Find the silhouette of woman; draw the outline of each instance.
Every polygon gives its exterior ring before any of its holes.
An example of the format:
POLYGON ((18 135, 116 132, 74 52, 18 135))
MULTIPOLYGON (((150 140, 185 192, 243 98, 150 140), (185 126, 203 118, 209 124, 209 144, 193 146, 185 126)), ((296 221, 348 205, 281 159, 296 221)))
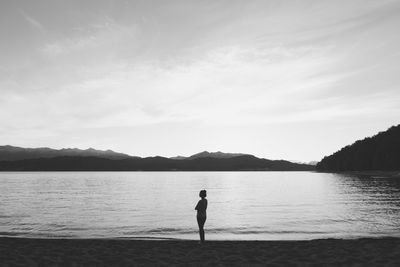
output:
POLYGON ((201 197, 201 200, 199 200, 195 208, 196 211, 197 209, 197 220, 199 228, 200 240, 201 243, 204 243, 205 239, 204 225, 206 220, 206 211, 208 203, 207 199, 205 198, 207 195, 206 190, 201 190, 199 194, 199 197, 201 197))

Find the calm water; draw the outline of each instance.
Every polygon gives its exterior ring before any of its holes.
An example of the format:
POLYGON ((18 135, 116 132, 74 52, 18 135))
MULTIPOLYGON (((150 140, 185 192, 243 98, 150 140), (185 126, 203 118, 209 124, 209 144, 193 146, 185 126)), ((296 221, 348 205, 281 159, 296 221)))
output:
POLYGON ((207 188, 209 205, 206 226, 206 239, 253 239, 266 240, 289 239, 341 238, 388 236, 400 236, 400 180, 395 178, 349 176, 308 172, 37 172, 33 173, 0 173, 0 236, 99 238, 173 238, 198 239, 194 207, 198 200, 198 190, 207 188))

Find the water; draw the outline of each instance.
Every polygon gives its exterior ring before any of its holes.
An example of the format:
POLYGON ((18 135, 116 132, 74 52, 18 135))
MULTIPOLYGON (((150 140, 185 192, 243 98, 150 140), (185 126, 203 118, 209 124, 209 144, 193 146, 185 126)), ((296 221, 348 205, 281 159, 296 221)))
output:
POLYGON ((400 236, 400 179, 380 177, 363 177, 307 172, 30 172, 3 173, 0 176, 0 236, 6 236, 50 238, 55 237, 78 238, 163 238, 198 239, 198 234, 194 208, 198 200, 199 189, 207 189, 209 205, 206 226, 206 238, 217 240, 284 240, 291 239, 302 240, 320 238, 355 238, 359 237, 400 236))

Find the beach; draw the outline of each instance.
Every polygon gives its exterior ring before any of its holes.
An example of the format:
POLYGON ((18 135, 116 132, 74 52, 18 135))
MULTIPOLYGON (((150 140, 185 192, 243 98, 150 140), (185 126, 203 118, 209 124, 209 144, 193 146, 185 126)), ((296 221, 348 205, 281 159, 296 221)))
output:
POLYGON ((106 239, 47 239, 15 238, 1 237, 0 242, 0 260, 1 266, 315 266, 400 266, 400 238, 362 239, 344 240, 338 239, 325 239, 305 241, 210 241, 200 245, 197 241, 171 240, 128 240, 106 239))

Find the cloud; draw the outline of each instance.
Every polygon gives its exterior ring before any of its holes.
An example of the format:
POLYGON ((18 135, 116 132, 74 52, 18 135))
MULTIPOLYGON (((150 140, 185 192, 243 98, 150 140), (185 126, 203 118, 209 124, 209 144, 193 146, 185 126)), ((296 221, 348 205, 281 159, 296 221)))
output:
POLYGON ((106 17, 85 27, 81 27, 75 30, 73 35, 46 43, 41 49, 41 52, 45 55, 49 57, 63 56, 64 55, 67 57, 82 56, 82 54, 96 54, 96 57, 115 52, 127 45, 126 43, 133 44, 138 38, 139 30, 135 24, 131 25, 125 25, 114 21, 106 17))
POLYGON ((20 8, 19 12, 29 24, 30 25, 34 28, 42 33, 46 33, 46 30, 44 26, 37 20, 27 14, 22 10, 20 8))
POLYGON ((56 75, 47 75, 47 88, 57 87, 51 90, 31 91, 15 101, 8 100, 8 105, 3 107, 16 118, 20 117, 17 107, 24 106, 29 112, 19 124, 26 125, 26 120, 54 129, 79 128, 129 127, 162 123, 199 122, 205 125, 221 125, 232 126, 256 124, 283 123, 326 120, 357 116, 374 112, 384 112, 385 99, 393 97, 389 95, 381 95, 382 101, 374 100, 376 106, 366 106, 367 101, 373 100, 375 95, 349 98, 349 94, 342 95, 332 94, 333 88, 358 72, 351 73, 329 72, 338 62, 330 49, 308 45, 295 48, 282 46, 234 46, 220 47, 210 51, 201 58, 188 62, 177 60, 173 63, 163 64, 157 61, 130 63, 121 62, 112 64, 95 66, 91 64, 71 70, 82 74, 79 78, 62 84, 56 75))
MULTIPOLYGON (((350 1, 338 4, 332 1, 311 1, 293 2, 267 1, 243 3, 236 2, 230 3, 201 1, 194 2, 159 4, 115 5, 113 13, 104 5, 80 7, 85 3, 68 5, 69 13, 46 30, 41 21, 53 21, 49 13, 21 13, 26 22, 37 31, 46 33, 46 38, 38 38, 29 49, 13 50, 11 58, 21 58, 28 63, 17 69, 4 65, 4 79, 0 83, 0 119, 3 136, 23 138, 23 133, 29 133, 45 142, 48 136, 59 136, 57 143, 73 134, 80 144, 94 142, 93 133, 100 138, 104 130, 103 138, 109 142, 120 142, 120 147, 125 147, 123 141, 131 142, 128 133, 123 140, 124 130, 133 129, 130 134, 141 132, 144 141, 136 144, 146 150, 147 130, 151 128, 154 141, 160 132, 177 135, 175 144, 168 141, 169 149, 191 146, 191 139, 182 145, 181 141, 188 136, 206 137, 195 145, 213 143, 216 148, 219 142, 237 145, 243 140, 254 140, 254 147, 268 146, 267 140, 271 131, 267 125, 278 125, 287 130, 288 135, 297 131, 292 125, 304 125, 302 139, 310 138, 320 125, 334 125, 364 121, 374 125, 395 121, 400 113, 397 103, 400 99, 398 85, 400 36, 395 34, 399 20, 397 14, 399 4, 394 1, 350 1), (121 136, 121 140, 112 140, 113 135, 121 136)), ((275 140, 279 139, 279 126, 275 134, 275 140)), ((29 34, 23 34, 24 38, 31 38, 29 34)), ((161 150, 164 142, 159 141, 161 150)))
MULTIPOLYGON (((293 120, 302 111, 301 107, 308 100, 303 97, 312 94, 314 90, 328 86, 341 77, 318 77, 317 74, 328 67, 330 60, 316 50, 311 57, 310 50, 286 51, 282 49, 260 50, 249 47, 222 47, 210 52, 201 59, 184 64, 164 65, 153 62, 136 64, 112 64, 107 66, 91 67, 84 71, 86 78, 65 85, 59 84, 57 90, 26 93, 24 97, 24 103, 10 103, 8 108, 12 110, 12 106, 24 106, 32 110, 29 115, 31 121, 39 121, 52 127, 71 127, 72 121, 75 127, 127 127, 170 122, 197 121, 212 125, 238 125, 252 123, 267 123, 285 120, 293 120), (41 109, 34 107, 40 103, 41 109), (40 112, 42 108, 50 112, 40 112)), ((314 119, 311 113, 308 119, 314 119)))

